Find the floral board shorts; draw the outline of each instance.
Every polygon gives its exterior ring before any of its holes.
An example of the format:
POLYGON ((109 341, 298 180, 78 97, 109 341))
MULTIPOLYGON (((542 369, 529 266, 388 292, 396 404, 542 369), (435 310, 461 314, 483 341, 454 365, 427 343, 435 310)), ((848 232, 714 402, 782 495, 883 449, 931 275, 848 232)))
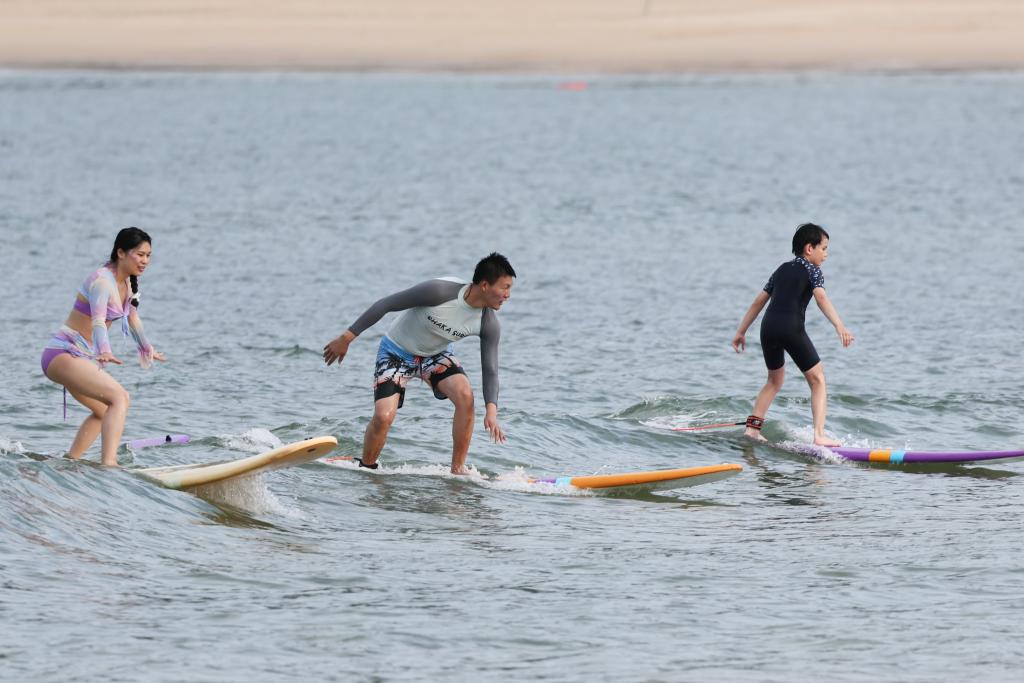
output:
POLYGON ((430 384, 435 397, 441 400, 447 399, 446 395, 438 389, 438 383, 449 377, 466 373, 450 348, 431 356, 417 356, 408 352, 385 335, 381 340, 376 359, 373 384, 375 401, 398 394, 399 398, 398 408, 402 408, 407 384, 411 378, 418 376, 421 380, 430 384))

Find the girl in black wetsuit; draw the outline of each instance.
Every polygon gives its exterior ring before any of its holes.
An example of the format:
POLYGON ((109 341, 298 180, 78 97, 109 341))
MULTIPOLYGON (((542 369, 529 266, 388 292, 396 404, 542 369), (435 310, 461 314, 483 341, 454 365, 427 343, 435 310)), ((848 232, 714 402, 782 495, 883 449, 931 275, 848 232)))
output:
POLYGON ((795 259, 780 265, 757 296, 742 319, 731 344, 738 354, 745 349, 745 333, 768 302, 768 307, 761 324, 760 339, 769 377, 756 398, 752 415, 747 418, 746 435, 763 441, 760 430, 768 409, 784 382, 785 353, 789 354, 807 379, 811 392, 815 444, 826 446, 841 445, 825 436, 824 427, 827 409, 827 391, 823 369, 818 355, 804 328, 805 310, 812 296, 823 313, 834 326, 844 347, 848 347, 854 340, 853 334, 846 329, 825 293, 823 276, 820 268, 828 256, 829 234, 818 225, 809 223, 800 225, 793 238, 792 246, 795 259))

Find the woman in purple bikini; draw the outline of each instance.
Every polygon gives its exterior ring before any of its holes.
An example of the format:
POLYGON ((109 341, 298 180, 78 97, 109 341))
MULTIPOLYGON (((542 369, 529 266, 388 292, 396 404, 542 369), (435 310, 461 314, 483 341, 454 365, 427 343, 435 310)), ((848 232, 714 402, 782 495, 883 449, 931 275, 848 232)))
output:
POLYGON ((142 367, 166 360, 146 339, 137 310, 139 304, 138 279, 148 265, 152 252, 150 235, 138 228, 130 227, 118 232, 108 263, 89 275, 79 289, 73 307, 64 324, 46 344, 41 361, 43 373, 51 380, 60 385, 91 412, 81 425, 66 456, 79 459, 102 433, 102 465, 117 466, 117 452, 129 405, 129 393, 103 367, 108 363, 123 364, 112 352, 108 332, 111 321, 120 320, 123 335, 134 340, 142 367))

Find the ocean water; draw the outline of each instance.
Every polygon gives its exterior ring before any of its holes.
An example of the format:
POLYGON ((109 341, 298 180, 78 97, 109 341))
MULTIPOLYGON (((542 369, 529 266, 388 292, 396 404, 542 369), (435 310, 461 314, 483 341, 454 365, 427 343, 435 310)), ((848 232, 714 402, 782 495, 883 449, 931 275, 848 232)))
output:
MULTIPOLYGON (((811 436, 808 391, 795 366, 768 417, 769 446, 748 442, 735 429, 683 434, 668 428, 744 418, 765 376, 754 327, 742 356, 728 346, 741 314, 787 252, 797 223, 819 221, 832 235, 826 290, 857 341, 846 350, 813 304, 807 320, 830 382, 829 432, 849 445, 944 450, 1024 448, 1023 360, 1024 74, 1014 73, 719 75, 664 77, 572 77, 54 72, 0 72, 0 265, 4 280, 0 360, 0 679, 77 681, 486 680, 619 681, 1013 680, 1017 676, 1024 604, 1024 463, 928 468, 868 467, 798 452, 811 436), (451 409, 414 383, 381 459, 392 473, 377 475, 316 463, 192 494, 159 489, 130 474, 130 468, 232 459, 312 435, 336 435, 340 454, 357 454, 371 410, 371 363, 386 320, 358 339, 341 368, 323 366, 319 350, 378 297, 433 276, 470 274, 477 259, 495 249, 508 255, 520 275, 501 317, 501 417, 508 443, 488 443, 479 412, 469 478, 448 477, 451 409), (108 255, 115 231, 129 224, 153 235, 153 263, 141 280, 146 331, 169 361, 148 372, 128 363, 111 371, 133 396, 125 437, 190 433, 191 444, 123 452, 121 471, 61 458, 85 412, 73 401, 63 422, 60 391, 38 369, 41 347, 66 316, 76 287, 108 255), (522 478, 718 464, 742 464, 735 479, 673 492, 610 496, 524 487, 522 478)), ((455 346, 481 401, 478 344, 468 339, 455 346)))

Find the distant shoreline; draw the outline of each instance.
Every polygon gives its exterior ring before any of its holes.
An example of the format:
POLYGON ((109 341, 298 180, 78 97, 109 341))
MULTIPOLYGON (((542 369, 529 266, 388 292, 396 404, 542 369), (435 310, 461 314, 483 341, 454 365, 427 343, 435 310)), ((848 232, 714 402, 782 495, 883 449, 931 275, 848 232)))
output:
POLYGON ((506 3, 469 0, 276 0, 210 0, 201 7, 174 0, 36 0, 0 4, 0 68, 31 70, 125 70, 564 74, 645 74, 806 71, 864 71, 877 72, 1014 70, 1024 68, 1024 3, 1013 0, 890 0, 885 3, 865 3, 857 0, 528 0, 506 3))
POLYGON ((401 76, 498 76, 579 80, 583 84, 588 79, 611 78, 684 78, 690 76, 782 76, 786 75, 803 76, 820 74, 851 75, 896 75, 1015 74, 1024 73, 1024 65, 894 66, 893 67, 812 65, 767 67, 686 67, 658 69, 638 68, 633 70, 557 69, 526 69, 493 65, 473 67, 439 65, 393 66, 355 66, 333 65, 328 66, 220 65, 167 65, 91 63, 0 64, 0 74, 116 73, 131 74, 317 74, 401 76))

